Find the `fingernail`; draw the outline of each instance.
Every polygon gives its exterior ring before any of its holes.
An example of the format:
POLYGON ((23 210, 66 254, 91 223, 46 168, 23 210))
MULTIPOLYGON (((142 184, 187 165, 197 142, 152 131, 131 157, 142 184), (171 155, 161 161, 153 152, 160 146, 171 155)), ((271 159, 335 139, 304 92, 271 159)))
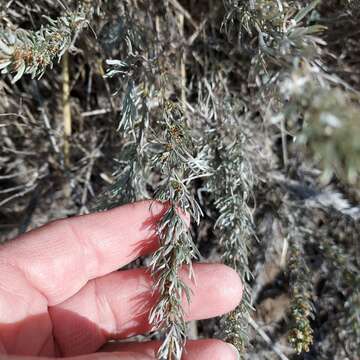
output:
POLYGON ((235 356, 234 357, 235 360, 240 360, 240 354, 236 347, 233 345, 229 343, 227 343, 230 348, 231 348, 233 353, 234 353, 235 356))

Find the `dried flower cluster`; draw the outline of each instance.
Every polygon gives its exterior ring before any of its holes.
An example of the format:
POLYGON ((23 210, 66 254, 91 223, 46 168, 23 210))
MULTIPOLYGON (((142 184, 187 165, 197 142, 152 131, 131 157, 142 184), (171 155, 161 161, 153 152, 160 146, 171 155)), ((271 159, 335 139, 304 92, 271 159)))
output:
POLYGON ((290 278, 290 283, 292 294, 291 310, 290 311, 292 324, 289 334, 289 343, 296 349, 297 353, 308 352, 313 342, 313 331, 310 323, 314 312, 312 301, 312 296, 311 292, 312 286, 311 274, 304 258, 304 252, 302 248, 303 241, 301 241, 301 230, 293 225, 289 229, 291 240, 290 238, 291 247, 290 251, 291 253, 288 266, 290 278))

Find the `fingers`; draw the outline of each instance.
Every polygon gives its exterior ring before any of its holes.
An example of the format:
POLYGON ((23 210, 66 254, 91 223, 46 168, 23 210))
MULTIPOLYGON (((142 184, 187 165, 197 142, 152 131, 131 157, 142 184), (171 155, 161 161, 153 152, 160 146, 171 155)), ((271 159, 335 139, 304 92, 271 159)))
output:
MULTIPOLYGON (((219 340, 211 339, 203 339, 205 340, 188 341, 183 355, 182 360, 239 360, 239 354, 235 347, 219 340)), ((150 359, 155 359, 156 352, 160 345, 160 342, 145 342, 143 343, 134 343, 108 344, 104 347, 104 351, 126 351, 134 353, 142 354, 150 359)))
POLYGON ((132 261, 139 256, 152 252, 158 244, 155 228, 157 222, 166 209, 165 205, 158 203, 154 203, 150 210, 150 202, 146 201, 127 205, 105 212, 76 217, 57 221, 25 234, 11 242, 0 246, 0 264, 2 268, 9 267, 10 271, 25 280, 47 299, 50 306, 59 303, 77 292, 90 279, 107 274, 132 261))
MULTIPOLYGON (((148 355, 144 354, 137 353, 124 351, 125 352, 102 353, 97 353, 86 355, 67 358, 67 360, 154 360, 154 357, 149 357, 148 355)), ((39 360, 39 357, 27 356, 4 356, 1 360, 39 360)), ((41 360, 56 360, 55 358, 41 357, 41 360)))
MULTIPOLYGON (((81 291, 65 302, 49 309, 52 320, 54 336, 64 356, 78 355, 98 350, 102 345, 110 339, 119 338, 124 338, 149 331, 150 327, 148 320, 149 312, 156 300, 151 290, 153 283, 148 273, 143 268, 112 273, 99 279, 89 282, 81 291)), ((187 320, 202 319, 220 315, 230 311, 237 306, 241 298, 242 286, 239 278, 235 271, 223 265, 196 264, 194 268, 196 279, 196 286, 188 280, 187 273, 183 272, 183 278, 193 290, 190 306, 184 300, 184 304, 187 320)))
MULTIPOLYGON (((110 344, 105 347, 103 352, 88 355, 78 356, 67 358, 69 360, 156 360, 155 354, 159 346, 159 342, 145 342, 147 343, 110 344)), ((182 359, 183 360, 239 360, 239 355, 234 347, 218 340, 207 340, 188 341, 182 359)), ((6 360, 34 360, 39 359, 34 357, 28 357, 11 356, 3 358, 6 360)), ((45 360, 55 360, 48 358, 41 358, 45 360)))

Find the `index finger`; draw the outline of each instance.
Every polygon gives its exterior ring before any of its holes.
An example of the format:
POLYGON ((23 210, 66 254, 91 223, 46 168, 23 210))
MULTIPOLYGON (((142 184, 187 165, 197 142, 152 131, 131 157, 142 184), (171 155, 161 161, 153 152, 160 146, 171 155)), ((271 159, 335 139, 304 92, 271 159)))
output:
POLYGON ((25 234, 14 240, 0 246, 0 264, 10 266, 21 273, 31 285, 47 298, 49 305, 55 305, 70 297, 83 287, 88 280, 107 274, 129 263, 138 257, 154 251, 158 245, 158 239, 156 233, 156 224, 166 209, 166 204, 143 201, 137 203, 125 205, 105 212, 59 220, 25 234))

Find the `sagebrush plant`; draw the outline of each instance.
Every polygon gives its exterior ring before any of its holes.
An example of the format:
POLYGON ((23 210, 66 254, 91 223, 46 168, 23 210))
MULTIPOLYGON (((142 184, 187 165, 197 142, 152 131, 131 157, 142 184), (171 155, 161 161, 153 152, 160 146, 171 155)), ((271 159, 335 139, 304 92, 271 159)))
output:
MULTIPOLYGON (((63 197, 71 199, 73 212, 87 213, 90 208, 101 210, 143 199, 165 202, 167 206, 156 227, 161 245, 146 263, 154 279, 154 290, 160 297, 149 315, 150 323, 163 339, 157 355, 160 360, 180 360, 186 343, 187 329, 183 305, 192 295, 183 276, 195 281, 191 262, 203 259, 198 249, 210 247, 212 255, 237 271, 244 285, 242 304, 214 325, 214 333, 236 346, 243 358, 269 357, 256 352, 261 343, 249 328, 259 317, 256 311, 260 297, 252 298, 253 289, 259 287, 259 263, 265 238, 260 225, 271 220, 262 217, 265 208, 280 223, 277 238, 282 238, 282 269, 288 285, 287 340, 295 351, 287 350, 287 356, 312 350, 325 359, 338 336, 343 346, 335 351, 339 359, 357 357, 360 346, 359 266, 356 239, 346 241, 334 231, 326 233, 332 226, 342 232, 358 228, 360 215, 357 209, 360 161, 359 131, 360 85, 353 63, 357 64, 359 50, 355 40, 359 15, 359 1, 340 1, 227 0, 216 2, 166 0, 160 1, 72 1, 64 5, 60 1, 44 0, 45 15, 36 5, 33 11, 37 28, 29 27, 26 8, 16 3, 0 9, 0 67, 4 76, 1 89, 9 100, 2 108, 5 117, 17 117, 17 126, 5 123, 0 129, 5 142, 1 147, 5 171, 0 180, 12 183, 0 193, 0 205, 25 200, 18 206, 28 212, 46 180, 57 187, 56 173, 67 184, 63 197), (73 134, 57 126, 56 114, 50 121, 42 93, 60 66, 62 72, 64 120, 72 120, 73 134), (325 290, 338 302, 339 316, 318 324, 316 315, 330 305, 316 293, 325 286, 314 283, 323 277, 334 284, 340 294, 325 290), (351 198, 349 202, 324 201, 323 191, 329 183, 351 198), (48 137, 50 146, 41 151, 48 159, 44 164, 34 156, 39 141, 31 141, 40 132, 48 137), (27 95, 23 108, 16 109, 14 100, 20 92, 34 92, 34 116, 27 95), (28 175, 23 185, 12 162, 28 175), (312 267, 314 252, 322 262, 320 269, 312 267), (34 78, 31 90, 23 79, 34 78), (318 217, 318 207, 330 215, 318 217), (210 226, 211 232, 204 237, 204 226, 210 226), (27 149, 19 150, 21 141, 29 145, 27 149), (320 337, 326 337, 331 344, 325 346, 320 337), (38 116, 45 125, 41 126, 35 121, 38 116), (96 175, 106 183, 100 186, 96 175), (332 270, 341 275, 331 278, 332 270), (346 227, 339 226, 346 218, 346 227), (334 334, 325 327, 336 329, 334 334)), ((253 327, 277 355, 286 356, 257 327, 253 327)), ((279 332, 274 326, 273 337, 279 332)))

